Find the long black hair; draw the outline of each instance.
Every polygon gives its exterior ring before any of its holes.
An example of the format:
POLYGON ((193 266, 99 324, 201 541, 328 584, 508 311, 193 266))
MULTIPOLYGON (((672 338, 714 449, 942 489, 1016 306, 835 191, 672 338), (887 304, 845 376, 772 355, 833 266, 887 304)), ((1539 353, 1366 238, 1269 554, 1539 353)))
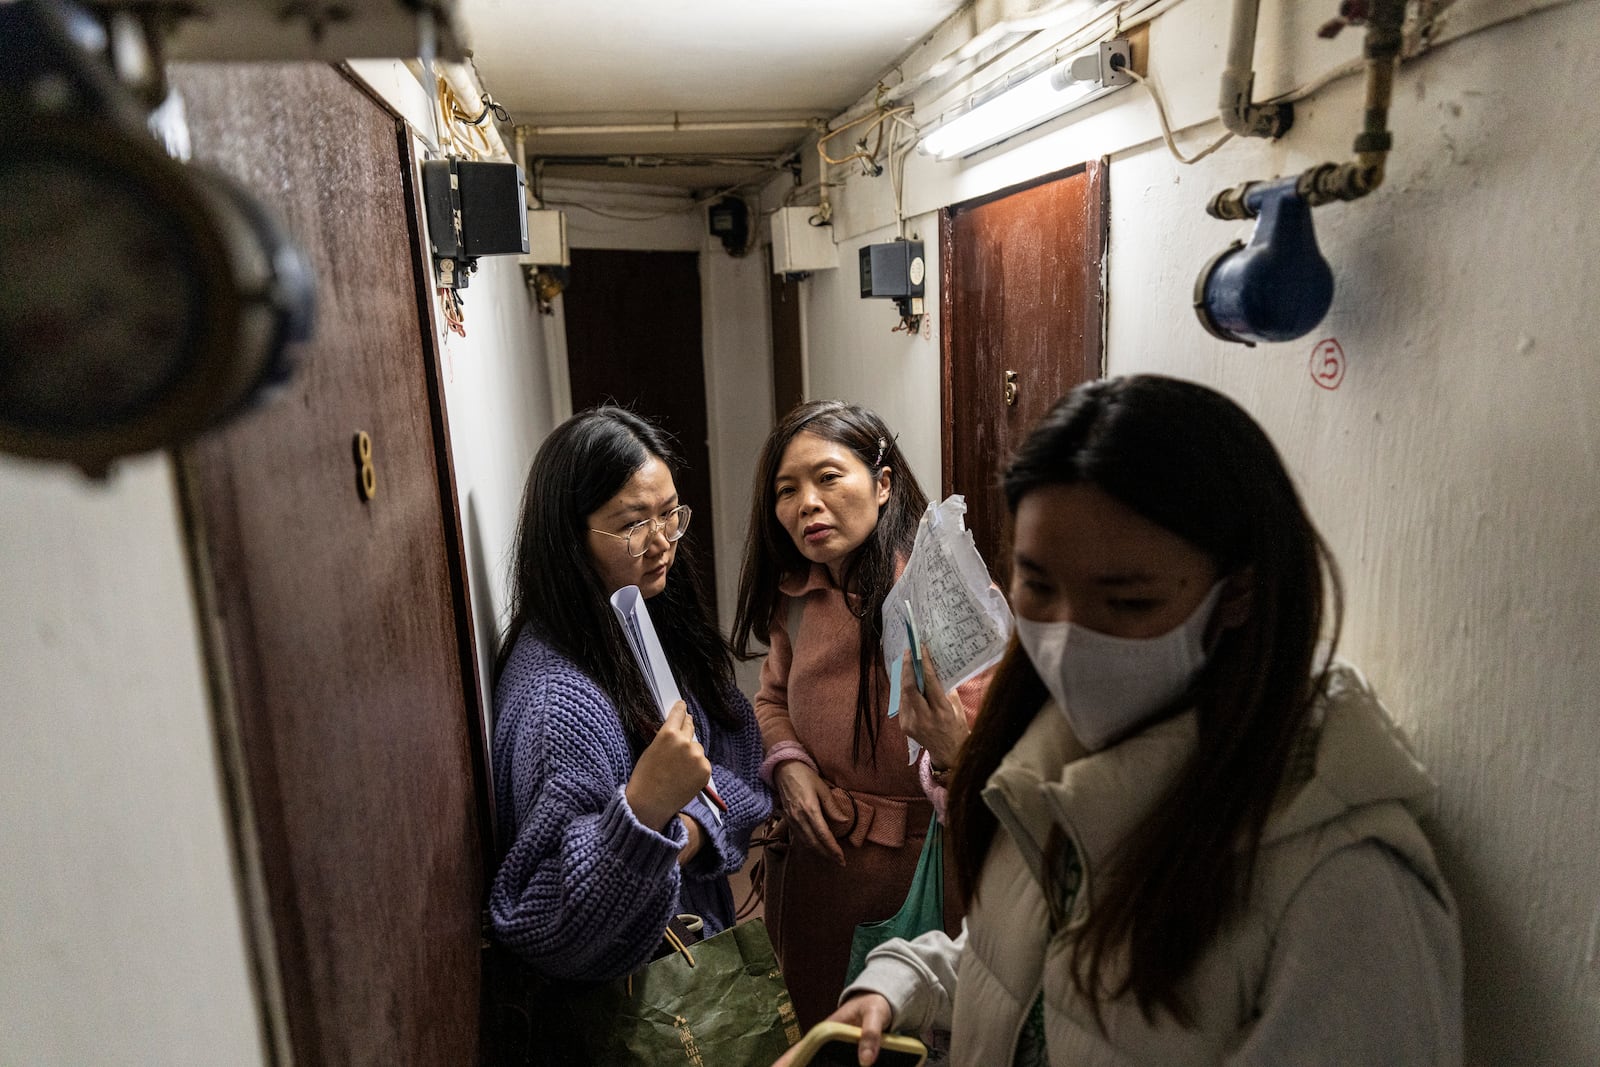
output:
POLYGON ((860 764, 864 748, 875 762, 879 715, 874 710, 879 699, 883 601, 895 580, 898 562, 912 551, 919 519, 929 503, 885 422, 877 414, 861 406, 832 400, 800 404, 773 429, 757 461, 732 640, 735 654, 746 660, 760 655, 751 642, 769 643, 771 623, 780 601, 779 584, 789 576, 806 572, 811 565, 776 517, 776 477, 786 449, 798 433, 808 433, 842 446, 858 457, 876 479, 886 466, 890 472, 890 491, 871 534, 846 562, 840 574, 842 591, 857 596, 853 610, 861 620, 856 707, 851 756, 860 764))
MULTIPOLYGON (((1187 696, 1198 713, 1199 748, 1160 803, 1119 848, 1076 938, 1074 981, 1092 1005, 1132 992, 1147 1019, 1160 1007, 1185 1025, 1192 1019, 1177 990, 1212 936, 1246 899, 1263 827, 1292 749, 1323 683, 1343 606, 1335 561, 1308 516, 1281 459, 1261 428, 1234 402, 1204 386, 1159 376, 1133 376, 1085 383, 1056 404, 1028 436, 1003 474, 1010 513, 1030 493, 1048 485, 1091 485, 1210 556, 1220 577, 1238 576, 1248 590, 1248 613, 1241 625, 1224 631, 1187 696), (1329 650, 1319 659, 1316 646, 1328 621, 1329 650)), ((1014 640, 996 675, 951 782, 950 825, 959 886, 970 901, 997 825, 979 792, 1034 717, 1045 697, 1045 686, 1014 640)))
MULTIPOLYGON (((560 653, 601 686, 616 707, 636 755, 653 739, 661 718, 609 602, 609 594, 593 564, 588 547, 588 516, 603 507, 653 455, 673 470, 678 465, 665 433, 651 422, 624 408, 604 405, 575 415, 553 430, 536 453, 525 488, 516 543, 509 619, 494 672, 497 679, 524 628, 560 653)), ((741 725, 728 700, 735 685, 730 650, 706 612, 702 581, 693 561, 691 531, 679 541, 664 591, 648 601, 653 623, 680 685, 719 724, 736 731, 741 725)))

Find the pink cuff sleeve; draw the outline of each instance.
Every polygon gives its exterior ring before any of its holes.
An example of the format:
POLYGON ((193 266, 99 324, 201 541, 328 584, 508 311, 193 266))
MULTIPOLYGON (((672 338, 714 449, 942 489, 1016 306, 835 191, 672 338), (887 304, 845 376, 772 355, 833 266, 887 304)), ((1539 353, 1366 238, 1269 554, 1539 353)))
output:
POLYGON ((792 760, 798 760, 815 772, 819 769, 810 755, 798 741, 784 740, 774 745, 759 768, 759 778, 771 788, 773 784, 772 777, 773 772, 780 763, 792 760))
POLYGON ((934 780, 932 775, 931 756, 925 748, 918 758, 918 775, 921 786, 933 807, 936 818, 942 824, 946 822, 947 788, 934 780))

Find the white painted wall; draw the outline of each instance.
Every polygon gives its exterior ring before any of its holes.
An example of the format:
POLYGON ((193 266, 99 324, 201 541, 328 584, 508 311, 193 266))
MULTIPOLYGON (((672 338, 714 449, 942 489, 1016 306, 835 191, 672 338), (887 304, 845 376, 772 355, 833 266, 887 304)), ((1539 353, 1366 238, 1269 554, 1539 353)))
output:
MULTIPOLYGON (((1463 910, 1469 1064, 1592 1064, 1600 1061, 1600 718, 1600 588, 1593 571, 1600 549, 1600 311, 1591 294, 1600 236, 1586 193, 1599 187, 1600 5, 1582 0, 1448 44, 1402 70, 1392 125, 1397 139, 1387 185, 1367 201, 1317 210, 1318 238, 1338 277, 1334 309, 1303 341, 1244 349, 1205 336, 1190 311, 1191 284, 1204 261, 1249 227, 1210 220, 1203 204, 1218 188, 1346 158, 1361 104, 1359 81, 1343 80, 1299 106, 1295 128, 1280 145, 1236 141, 1196 168, 1179 167, 1160 145, 1150 104, 1135 88, 961 164, 911 158, 905 196, 913 228, 930 233, 927 211, 1106 154, 1110 157, 1109 371, 1157 371, 1204 381, 1240 400, 1272 433, 1344 568, 1348 599, 1344 653, 1369 672, 1443 786, 1433 833, 1463 910), (1313 343, 1330 336, 1342 343, 1349 369, 1339 391, 1321 390, 1308 373, 1313 343)), ((925 354, 881 345, 874 334, 888 311, 856 297, 853 271, 820 272, 809 281, 808 348, 814 395, 840 392, 882 410, 903 434, 916 429, 914 463, 936 455, 937 337, 925 354)), ((1188 0, 1153 23, 1150 63, 1183 127, 1208 116, 1227 32, 1226 0, 1188 0)), ((1358 39, 1320 45, 1309 34, 1328 9, 1265 5, 1260 82, 1270 91, 1304 83, 1354 54, 1358 39)), ((892 237, 888 181, 854 178, 835 197, 843 264, 864 241, 892 237)), ((1452 11, 1446 36, 1535 5, 1461 0, 1452 11)), ((1179 136, 1191 151, 1219 134, 1214 124, 1179 136)))
POLYGON ((800 283, 805 288, 807 399, 838 399, 861 403, 878 412, 898 437, 898 442, 924 492, 937 497, 941 483, 941 422, 937 309, 939 305, 938 236, 936 216, 929 214, 909 219, 905 235, 923 240, 927 264, 925 306, 935 312, 924 316, 922 330, 915 335, 894 331, 901 318, 893 300, 860 298, 857 251, 865 244, 893 241, 899 234, 894 225, 869 230, 840 243, 840 268, 817 272, 800 283))
MULTIPOLYGON (((738 576, 745 541, 756 460, 772 426, 772 355, 767 257, 758 246, 740 259, 729 255, 704 227, 701 263, 704 345, 717 561, 716 588, 720 618, 726 630, 731 627, 736 609, 738 576)), ((752 695, 759 686, 759 661, 735 665, 741 687, 752 695)))
POLYGON ((466 337, 442 329, 439 339, 458 501, 468 558, 470 591, 486 713, 492 696, 492 665, 498 637, 507 621, 514 545, 526 477, 535 451, 553 425, 545 324, 515 257, 483 257, 465 295, 466 337))
POLYGON ((33 1067, 260 1064, 264 1055, 221 789, 205 675, 170 462, 164 455, 124 462, 105 485, 91 484, 73 470, 0 458, 0 752, 0 1046, 0 1062, 33 1067))

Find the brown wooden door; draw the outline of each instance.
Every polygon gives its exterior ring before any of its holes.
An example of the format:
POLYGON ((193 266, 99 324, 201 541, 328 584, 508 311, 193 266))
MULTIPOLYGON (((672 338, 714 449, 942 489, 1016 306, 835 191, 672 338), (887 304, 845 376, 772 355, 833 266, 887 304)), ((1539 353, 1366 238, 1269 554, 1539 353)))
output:
MULTIPOLYGON (((697 253, 602 250, 572 250, 571 282, 563 297, 573 411, 612 401, 650 418, 673 435, 684 465, 675 478, 681 501, 694 509, 690 537, 708 593, 715 588, 712 494, 701 321, 701 294, 697 253)), ((714 615, 716 603, 714 594, 707 601, 714 615)))
POLYGON ((200 591, 215 619, 236 715, 244 784, 237 797, 265 890, 272 944, 263 947, 297 1065, 465 1065, 477 1062, 481 825, 474 760, 475 681, 460 579, 459 524, 453 512, 432 345, 422 318, 408 140, 398 121, 334 69, 321 65, 181 66, 174 79, 186 100, 196 155, 236 175, 274 207, 310 256, 318 281, 317 328, 284 395, 198 443, 184 458, 186 499, 214 580, 200 591), (359 430, 371 437, 377 495, 362 501, 351 443, 359 430))
POLYGON ((772 272, 772 252, 770 244, 767 248, 771 334, 773 357, 773 412, 775 425, 804 400, 802 337, 799 281, 793 277, 772 272))
POLYGON ((1028 429, 1065 391, 1102 373, 1103 269, 1107 235, 1107 195, 1104 163, 1092 162, 1058 175, 948 208, 941 211, 943 468, 945 493, 962 492, 968 504, 967 524, 994 577, 1004 587, 1009 577, 1009 534, 998 472, 1028 429), (1015 374, 1015 404, 1006 403, 1007 372, 1015 374))

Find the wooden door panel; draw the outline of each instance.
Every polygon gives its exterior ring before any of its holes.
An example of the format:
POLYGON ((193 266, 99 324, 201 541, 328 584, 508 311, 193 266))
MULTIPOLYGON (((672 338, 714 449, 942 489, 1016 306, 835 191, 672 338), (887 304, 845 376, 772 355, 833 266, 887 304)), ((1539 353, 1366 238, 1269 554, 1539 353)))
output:
POLYGON ((435 386, 419 308, 404 128, 359 89, 326 65, 179 66, 173 78, 185 97, 197 156, 237 175, 278 211, 312 260, 318 281, 317 330, 283 396, 198 443, 187 457, 188 490, 215 576, 213 596, 232 687, 290 1037, 298 1065, 476 1063, 480 844, 470 724, 476 711, 462 663, 458 583, 451 582, 455 521, 441 489, 435 386), (359 499, 352 441, 358 430, 371 435, 378 492, 370 502, 359 499))
POLYGON ((771 249, 767 247, 771 335, 773 355, 773 416, 775 425, 804 400, 802 336, 799 281, 788 275, 772 272, 771 249))
POLYGON ((1107 232, 1105 166, 1092 162, 1068 172, 946 209, 941 213, 942 317, 945 493, 960 492, 968 499, 967 526, 996 579, 1004 585, 1009 575, 1008 523, 998 475, 1016 443, 1064 392, 1101 373, 1103 300, 1102 279, 1107 232), (1016 372, 1016 403, 1005 403, 1007 371, 1016 372))
POLYGON ((691 532, 696 560, 708 593, 707 603, 715 618, 715 566, 712 507, 698 253, 584 249, 572 251, 572 282, 563 296, 573 411, 613 401, 655 421, 673 436, 684 463, 676 478, 680 499, 694 510, 691 532))

